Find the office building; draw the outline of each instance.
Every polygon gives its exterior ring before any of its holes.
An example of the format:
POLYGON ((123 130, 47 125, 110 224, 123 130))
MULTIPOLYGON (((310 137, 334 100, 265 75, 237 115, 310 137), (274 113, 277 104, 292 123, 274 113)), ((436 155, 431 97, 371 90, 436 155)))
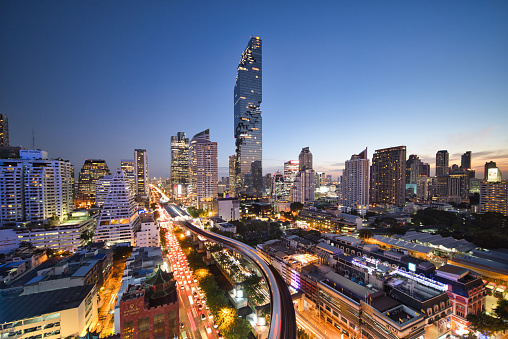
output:
POLYGON ((299 172, 303 172, 308 169, 313 169, 313 157, 311 152, 310 151, 309 147, 304 147, 300 153, 299 156, 299 172))
POLYGON ((236 184, 238 180, 237 181, 236 170, 236 155, 232 155, 230 156, 229 157, 229 183, 228 187, 229 193, 229 197, 236 197, 235 190, 236 184))
POLYGON ((190 142, 189 153, 190 183, 189 189, 192 201, 196 203, 199 208, 212 209, 212 201, 217 196, 218 192, 217 142, 211 142, 208 129, 195 135, 190 142))
POLYGON ((135 194, 141 196, 148 196, 148 183, 149 185, 148 178, 149 177, 148 170, 148 162, 147 151, 144 149, 135 149, 134 154, 135 168, 136 186, 136 190, 135 194))
POLYGON ((284 174, 279 171, 278 171, 272 175, 271 190, 271 195, 274 201, 282 200, 284 197, 284 174))
POLYGON ((376 150, 373 156, 371 170, 371 203, 380 203, 401 206, 405 205, 406 159, 406 146, 398 146, 389 148, 376 150))
POLYGON ((117 170, 114 175, 110 183, 108 195, 103 205, 101 210, 97 227, 95 233, 94 242, 105 242, 108 247, 118 243, 128 243, 136 247, 136 234, 139 229, 139 218, 136 204, 129 184, 122 170, 117 170))
POLYGON ((471 160, 472 152, 470 151, 466 151, 461 157, 461 164, 460 168, 464 170, 468 170, 471 169, 471 160))
POLYGON ((124 173, 131 187, 132 192, 135 192, 136 186, 135 161, 133 160, 122 159, 124 160, 121 160, 121 170, 125 172, 124 173))
POLYGON ((284 199, 286 200, 290 200, 290 196, 291 196, 290 192, 294 182, 299 170, 299 162, 296 160, 291 160, 284 163, 284 199))
POLYGON ((238 198, 241 195, 260 198, 262 194, 262 119, 260 106, 262 101, 262 41, 257 37, 251 39, 243 52, 237 70, 237 74, 234 92, 234 133, 236 148, 236 169, 235 194, 238 198))
POLYGON ((367 148, 357 155, 353 155, 350 160, 345 162, 345 168, 343 172, 341 187, 342 189, 342 204, 348 212, 355 210, 362 215, 368 212, 369 204, 369 160, 367 157, 367 148))
POLYGON ((79 174, 78 181, 78 189, 76 199, 76 204, 78 208, 88 208, 95 203, 95 182, 106 175, 110 175, 111 174, 105 160, 87 159, 84 164, 79 174))
POLYGON ((429 176, 428 164, 422 162, 418 156, 414 154, 411 154, 406 162, 406 184, 417 184, 417 178, 421 176, 429 176))
POLYGON ((186 196, 189 183, 189 139, 185 137, 185 132, 178 132, 176 136, 171 136, 171 182, 173 195, 178 198, 186 196))
POLYGON ((315 199, 315 172, 313 169, 313 156, 308 147, 304 147, 299 155, 299 171, 297 175, 293 184, 291 195, 292 197, 291 202, 299 202, 305 204, 313 203, 315 199))
POLYGON ((95 204, 97 207, 101 207, 104 203, 107 197, 111 183, 113 179, 113 175, 105 175, 105 176, 95 182, 95 204))
POLYGON ((0 147, 8 147, 9 145, 9 135, 8 120, 8 116, 5 114, 0 114, 0 147))
POLYGON ((449 174, 449 154, 447 150, 441 150, 436 153, 436 171, 435 175, 437 176, 441 175, 445 175, 449 174))
POLYGON ((48 160, 47 151, 20 150, 20 159, 0 159, 0 225, 15 225, 19 223, 28 222, 40 224, 59 223, 67 219, 73 208, 72 196, 71 165, 68 161, 58 160, 48 160))

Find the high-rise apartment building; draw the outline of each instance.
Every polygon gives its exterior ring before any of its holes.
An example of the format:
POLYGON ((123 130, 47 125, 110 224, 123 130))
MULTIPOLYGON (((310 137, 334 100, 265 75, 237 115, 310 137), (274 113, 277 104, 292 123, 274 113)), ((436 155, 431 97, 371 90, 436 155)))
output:
POLYGON ((406 184, 417 184, 417 179, 421 176, 429 176, 430 169, 430 165, 427 163, 423 163, 419 157, 415 154, 411 154, 406 162, 406 184))
POLYGON ((8 116, 5 114, 0 114, 0 147, 4 147, 9 146, 9 135, 8 120, 8 116))
POLYGON ((290 200, 290 196, 291 196, 290 192, 294 182, 299 170, 299 162, 296 160, 291 160, 284 163, 284 199, 286 200, 290 200))
POLYGON ((341 187, 342 191, 342 203, 348 212, 355 210, 362 215, 368 212, 369 204, 369 160, 367 157, 367 148, 357 155, 353 155, 350 160, 345 162, 345 167, 343 171, 341 187))
POLYGON ((139 229, 139 218, 137 209, 137 205, 129 183, 122 170, 117 170, 110 182, 107 196, 102 206, 94 239, 95 242, 104 242, 109 246, 119 243, 129 243, 133 246, 136 246, 136 234, 139 229))
POLYGON ((292 202, 300 202, 306 204, 313 203, 315 199, 315 172, 312 167, 313 165, 313 156, 308 147, 304 147, 299 155, 299 171, 292 186, 291 190, 292 202))
POLYGON ((279 171, 278 171, 272 175, 271 192, 272 197, 274 201, 278 201, 283 199, 284 195, 284 174, 279 171))
POLYGON ((132 193, 133 192, 135 192, 136 183, 135 166, 134 160, 126 159, 122 159, 121 162, 121 170, 124 171, 125 176, 131 186, 132 193))
POLYGON ((235 190, 235 183, 237 182, 236 175, 236 155, 233 155, 229 156, 229 180, 228 184, 229 193, 229 197, 236 197, 235 190))
POLYGON ((148 163, 147 151, 144 149, 135 149, 134 154, 135 167, 136 187, 136 195, 143 196, 148 196, 148 163))
POLYGON ((461 157, 461 164, 460 168, 464 170, 472 169, 471 168, 471 162, 472 152, 470 151, 466 151, 461 157))
POLYGON ((217 195, 218 189, 217 144, 217 142, 211 142, 208 129, 195 135, 190 142, 189 153, 190 181, 189 189, 192 200, 197 204, 199 208, 204 208, 209 210, 213 209, 212 202, 217 195))
POLYGON ((309 147, 304 147, 299 155, 299 171, 302 172, 308 169, 313 169, 313 157, 311 152, 310 151, 309 147))
POLYGON ((178 132, 176 136, 171 136, 171 181, 173 194, 177 197, 181 197, 186 195, 188 184, 189 186, 189 139, 185 137, 185 132, 178 132))
MULTIPOLYGON (((103 205, 107 198, 111 184, 113 180, 114 175, 105 175, 105 176, 95 182, 95 204, 97 207, 101 207, 103 205)), ((127 181, 128 181, 127 177, 125 176, 127 181)))
POLYGON ((376 150, 373 156, 371 170, 371 203, 382 203, 400 206, 405 205, 405 190, 406 158, 406 146, 398 146, 389 148, 376 150))
POLYGON ((43 151, 24 150, 20 152, 20 159, 0 159, 0 225, 14 225, 21 222, 47 223, 50 219, 57 223, 65 220, 70 214, 73 208, 71 170, 72 166, 68 161, 58 160, 48 160, 47 153, 43 151))
POLYGON ((236 164, 235 168, 236 172, 234 184, 236 196, 244 195, 253 197, 260 198, 262 193, 262 121, 260 105, 262 101, 262 43, 258 36, 250 39, 246 48, 243 52, 237 70, 237 74, 234 92, 234 133, 236 148, 236 164))
POLYGON ((110 172, 105 160, 91 159, 86 159, 84 164, 79 174, 78 181, 78 189, 76 199, 76 203, 77 207, 81 208, 85 208, 89 207, 95 203, 95 182, 106 175, 110 175, 110 172))
POLYGON ((508 181, 502 181, 502 176, 500 170, 496 167, 492 167, 492 162, 485 165, 489 164, 486 180, 480 183, 480 202, 479 213, 494 212, 500 213, 508 217, 508 181))
POLYGON ((435 175, 437 176, 441 175, 445 175, 449 174, 449 154, 447 150, 441 150, 436 153, 436 171, 435 175))

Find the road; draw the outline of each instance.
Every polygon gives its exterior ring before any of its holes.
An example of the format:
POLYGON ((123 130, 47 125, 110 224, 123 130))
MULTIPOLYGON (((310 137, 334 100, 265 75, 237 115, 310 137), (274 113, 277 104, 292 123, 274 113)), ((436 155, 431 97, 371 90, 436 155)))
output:
POLYGON ((180 221, 175 223, 191 231, 204 237, 233 249, 248 257, 259 266, 269 286, 271 298, 271 318, 270 329, 268 338, 273 339, 292 339, 296 338, 296 319, 292 300, 287 286, 278 272, 260 256, 258 252, 251 247, 233 239, 207 231, 194 225, 187 221, 180 221))

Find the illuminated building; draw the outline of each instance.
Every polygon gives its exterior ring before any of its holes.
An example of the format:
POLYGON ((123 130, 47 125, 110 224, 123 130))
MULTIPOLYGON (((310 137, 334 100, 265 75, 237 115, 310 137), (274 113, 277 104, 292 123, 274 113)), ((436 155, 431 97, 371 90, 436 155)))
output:
POLYGON ((213 203, 213 207, 214 215, 226 221, 232 221, 240 219, 240 201, 236 198, 217 198, 219 199, 214 199, 213 203))
POLYGON ((176 290, 176 284, 172 273, 168 273, 158 268, 153 275, 147 278, 143 285, 130 285, 121 297, 119 310, 120 314, 120 338, 125 339, 143 338, 150 339, 161 339, 178 337, 179 331, 179 303, 178 294, 176 290))
POLYGON ((234 133, 236 148, 236 179, 234 183, 235 196, 245 195, 256 198, 260 198, 262 193, 262 119, 260 105, 262 101, 262 43, 258 36, 250 39, 246 48, 243 52, 237 70, 237 74, 234 92, 234 133))
POLYGON ((148 163, 147 151, 144 149, 135 149, 134 153, 135 169, 136 186, 136 190, 135 194, 141 196, 148 196, 148 163))
MULTIPOLYGON (((484 180, 487 181, 489 180, 488 176, 489 174, 489 170, 492 169, 496 169, 497 167, 497 166, 496 162, 490 161, 491 162, 486 162, 484 168, 484 180)), ((491 173, 493 173, 492 171, 491 173)))
POLYGON ((73 208, 72 195, 71 165, 68 161, 58 160, 48 160, 47 152, 36 150, 20 150, 20 159, 0 159, 0 225, 14 225, 19 222, 48 223, 50 219, 57 223, 61 222, 69 216, 73 208))
POLYGON ((470 151, 466 151, 461 157, 461 164, 460 168, 464 170, 472 169, 471 168, 471 158, 472 152, 470 151))
POLYGON ((347 209, 347 213, 353 210, 357 210, 361 215, 365 215, 369 207, 369 161, 367 157, 367 148, 357 155, 353 155, 350 160, 345 162, 345 168, 343 171, 341 186, 342 190, 342 203, 347 209))
POLYGON ((416 184, 417 180, 420 176, 424 176, 428 177, 430 174, 430 166, 428 163, 424 163, 420 160, 418 156, 414 154, 411 154, 406 162, 406 184, 416 184))
POLYGON ((282 200, 284 196, 284 175, 279 171, 278 171, 272 175, 271 186, 271 194, 273 198, 274 201, 282 200))
POLYGON ((8 116, 5 114, 0 114, 0 147, 5 147, 9 146, 9 135, 8 120, 8 116))
POLYGON ((480 213, 495 212, 508 216, 508 181, 502 181, 501 171, 496 167, 489 167, 486 176, 487 180, 480 183, 480 202, 479 211, 480 213))
POLYGON ((27 295, 5 298, 0 298, 0 309, 4 310, 0 315, 0 322, 2 326, 0 330, 0 338, 73 338, 86 334, 88 328, 96 326, 98 320, 97 293, 95 285, 85 285, 83 286, 71 287, 27 295))
POLYGON ((95 204, 97 207, 101 207, 105 201, 109 192, 109 188, 111 184, 112 178, 113 180, 113 175, 105 175, 105 176, 99 179, 95 182, 95 204))
POLYGON ((101 160, 87 159, 84 164, 79 174, 78 181, 78 189, 76 199, 76 205, 80 208, 85 207, 85 208, 89 207, 95 203, 95 182, 106 175, 110 175, 111 174, 105 160, 101 160))
POLYGON ((107 197, 103 205, 101 210, 97 227, 95 233, 94 242, 104 242, 109 246, 119 243, 129 243, 133 246, 136 246, 136 233, 139 229, 139 218, 136 204, 129 184, 122 170, 117 170, 111 180, 107 197))
POLYGON ((128 160, 125 159, 121 160, 121 170, 123 170, 127 179, 131 186, 132 192, 135 192, 136 184, 135 165, 134 160, 128 160))
POLYGON ((185 132, 178 132, 176 136, 171 136, 171 182, 173 189, 173 193, 178 199, 186 195, 187 187, 189 184, 189 139, 185 137, 185 132))
POLYGON ((304 147, 301 152, 299 156, 299 171, 295 178, 293 185, 291 189, 291 202, 299 202, 303 204, 312 204, 315 199, 315 173, 312 167, 312 154, 309 149, 309 147, 304 147))
POLYGON ((136 235, 136 243, 137 247, 160 247, 160 234, 159 229, 158 222, 154 220, 152 213, 140 213, 140 229, 136 235))
POLYGON ((435 175, 437 176, 442 175, 447 175, 449 172, 449 154, 447 150, 441 150, 436 153, 436 171, 435 175))
POLYGON ((197 204, 199 208, 212 209, 212 202, 218 193, 217 143, 217 142, 210 142, 209 131, 208 129, 195 135, 190 142, 189 153, 190 183, 189 190, 191 195, 191 199, 197 204))
POLYGON ((373 156, 371 170, 371 202, 389 204, 399 206, 403 206, 405 203, 406 147, 407 146, 398 146, 389 148, 376 150, 373 156))
POLYGON ((235 183, 237 182, 236 175, 236 155, 232 155, 230 156, 229 157, 229 178, 228 183, 229 197, 236 197, 235 190, 235 183))
POLYGON ((299 162, 296 160, 291 160, 284 163, 284 199, 289 200, 290 200, 291 193, 291 189, 298 173, 299 167, 299 162))

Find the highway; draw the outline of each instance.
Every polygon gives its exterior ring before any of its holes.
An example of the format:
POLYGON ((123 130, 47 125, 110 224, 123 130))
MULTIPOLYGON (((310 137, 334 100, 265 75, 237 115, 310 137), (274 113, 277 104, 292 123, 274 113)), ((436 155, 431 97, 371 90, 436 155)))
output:
POLYGON ((271 297, 271 320, 268 339, 296 339, 296 319, 293 305, 290 293, 285 282, 277 271, 272 265, 265 262, 255 249, 238 241, 203 229, 194 225, 187 221, 179 221, 175 223, 195 233, 239 252, 247 256, 259 266, 269 286, 271 297))

